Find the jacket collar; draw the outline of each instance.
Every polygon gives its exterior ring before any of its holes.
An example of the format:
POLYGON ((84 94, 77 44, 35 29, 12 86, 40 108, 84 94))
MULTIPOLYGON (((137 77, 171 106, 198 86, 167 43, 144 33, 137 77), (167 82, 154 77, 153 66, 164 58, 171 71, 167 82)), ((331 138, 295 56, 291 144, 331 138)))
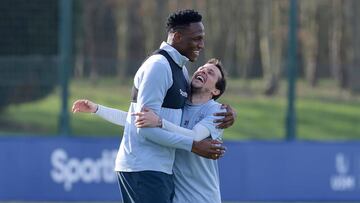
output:
POLYGON ((181 67, 185 66, 185 65, 189 60, 188 58, 182 55, 173 47, 167 43, 166 42, 162 42, 160 49, 167 51, 168 53, 175 62, 176 63, 181 67))

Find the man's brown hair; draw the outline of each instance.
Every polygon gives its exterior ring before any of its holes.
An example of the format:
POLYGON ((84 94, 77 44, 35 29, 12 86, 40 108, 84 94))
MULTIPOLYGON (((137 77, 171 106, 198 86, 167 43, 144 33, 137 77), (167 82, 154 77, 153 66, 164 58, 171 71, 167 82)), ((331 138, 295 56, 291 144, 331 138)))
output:
POLYGON ((207 64, 212 64, 216 66, 220 71, 221 75, 221 78, 219 78, 215 85, 216 89, 220 90, 220 91, 219 95, 214 95, 213 98, 215 100, 219 98, 224 92, 226 88, 226 83, 225 72, 223 68, 223 66, 220 60, 215 58, 211 58, 211 59, 207 61, 207 64))

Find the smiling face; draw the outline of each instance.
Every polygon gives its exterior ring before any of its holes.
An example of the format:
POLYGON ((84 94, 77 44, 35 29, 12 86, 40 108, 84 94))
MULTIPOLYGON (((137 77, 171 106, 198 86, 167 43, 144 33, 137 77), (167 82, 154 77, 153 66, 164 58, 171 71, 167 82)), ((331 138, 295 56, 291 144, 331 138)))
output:
POLYGON ((181 54, 185 56, 192 62, 196 61, 200 53, 200 52, 204 47, 204 38, 205 34, 204 29, 202 22, 199 22, 195 23, 191 23, 183 29, 182 29, 175 34, 174 39, 174 46, 181 54))
POLYGON ((217 65, 207 63, 199 68, 198 69, 193 75, 191 82, 191 87, 193 92, 200 92, 205 94, 209 94, 209 98, 213 98, 213 96, 221 94, 220 93, 220 89, 219 91, 216 87, 216 83, 221 79, 222 75, 220 71, 216 66, 217 65))

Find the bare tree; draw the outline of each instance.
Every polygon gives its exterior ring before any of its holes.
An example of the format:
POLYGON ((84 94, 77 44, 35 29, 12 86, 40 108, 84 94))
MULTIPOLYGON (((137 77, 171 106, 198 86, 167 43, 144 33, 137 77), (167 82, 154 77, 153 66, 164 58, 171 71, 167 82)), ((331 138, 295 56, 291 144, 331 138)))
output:
POLYGON ((332 11, 332 15, 330 27, 329 48, 330 47, 329 51, 330 57, 330 65, 333 77, 340 83, 342 78, 340 76, 342 63, 341 60, 340 52, 341 46, 342 30, 341 30, 343 18, 342 20, 342 2, 338 0, 332 0, 332 4, 331 7, 332 11))
POLYGON ((300 27, 301 31, 300 34, 301 50, 304 61, 305 73, 305 78, 313 87, 316 83, 316 75, 317 73, 316 60, 318 52, 318 47, 317 38, 319 30, 317 22, 315 20, 318 5, 318 1, 308 0, 299 1, 300 9, 300 27))
POLYGON ((254 10, 251 17, 252 18, 251 25, 252 23, 251 29, 250 27, 253 36, 251 36, 253 44, 249 46, 253 46, 251 49, 252 53, 250 53, 249 69, 247 71, 247 76, 254 78, 262 77, 263 74, 262 69, 262 65, 260 49, 260 33, 259 29, 260 17, 260 13, 255 10, 262 2, 261 0, 254 0, 250 2, 254 4, 252 7, 254 10))
POLYGON ((164 0, 156 0, 155 2, 153 1, 144 1, 142 5, 144 13, 146 13, 146 17, 145 18, 144 17, 142 23, 143 21, 144 30, 146 30, 145 47, 145 51, 148 55, 149 54, 156 49, 157 49, 161 41, 166 40, 165 37, 166 32, 165 27, 166 18, 168 13, 168 1, 164 0))
POLYGON ((347 64, 349 64, 349 53, 348 49, 349 43, 349 37, 350 39, 349 32, 350 24, 346 25, 345 22, 352 22, 348 15, 352 12, 349 10, 350 6, 349 1, 339 0, 332 0, 332 16, 330 26, 329 50, 330 58, 329 56, 330 62, 331 72, 333 77, 337 82, 339 87, 343 89, 348 88, 348 69, 347 64))
POLYGON ((338 74, 340 74, 338 77, 338 83, 340 87, 340 88, 347 89, 349 88, 349 69, 351 62, 353 53, 353 49, 351 49, 353 43, 352 40, 352 28, 351 24, 352 20, 352 1, 346 0, 341 0, 342 17, 342 21, 340 29, 341 29, 342 35, 341 33, 340 53, 340 57, 341 65, 339 68, 338 74))
POLYGON ((244 15, 242 16, 246 19, 244 19, 243 30, 238 32, 239 33, 238 38, 242 39, 244 40, 238 40, 239 44, 238 45, 238 49, 240 49, 244 48, 242 52, 242 50, 238 51, 239 55, 242 56, 240 59, 244 60, 243 64, 243 68, 241 72, 243 77, 243 79, 245 79, 249 78, 251 65, 252 65, 252 61, 254 57, 256 42, 255 44, 256 29, 256 25, 254 21, 256 20, 255 15, 256 17, 256 2, 252 0, 245 0, 244 5, 244 15), (242 33, 244 34, 239 34, 242 33))
POLYGON ((353 62, 350 71, 350 87, 351 91, 355 93, 359 93, 360 91, 360 79, 359 81, 360 75, 360 67, 359 69, 360 63, 360 19, 359 13, 360 11, 360 1, 356 0, 352 0, 352 11, 353 39, 353 62))
POLYGON ((316 13, 316 17, 315 19, 318 25, 317 41, 315 42, 318 43, 318 51, 316 61, 316 70, 313 80, 311 84, 314 86, 317 85, 318 80, 320 77, 323 78, 329 78, 331 75, 330 71, 329 48, 330 26, 329 19, 331 19, 331 7, 328 1, 319 1, 319 2, 316 13))
POLYGON ((222 36, 223 36, 223 40, 222 44, 224 45, 223 51, 223 58, 224 64, 231 76, 232 77, 237 77, 238 75, 237 69, 236 66, 237 60, 236 56, 237 37, 237 33, 239 30, 238 28, 240 23, 239 21, 234 19, 240 19, 241 14, 239 11, 237 6, 238 2, 236 1, 230 1, 223 5, 223 6, 226 11, 227 15, 224 15, 224 17, 223 22, 227 22, 228 23, 222 23, 227 27, 223 27, 222 36))
POLYGON ((126 44, 128 33, 128 5, 127 0, 120 0, 115 3, 116 12, 116 32, 118 45, 117 54, 118 65, 117 66, 117 77, 122 78, 126 76, 126 68, 128 65, 128 60, 127 58, 128 54, 126 44))

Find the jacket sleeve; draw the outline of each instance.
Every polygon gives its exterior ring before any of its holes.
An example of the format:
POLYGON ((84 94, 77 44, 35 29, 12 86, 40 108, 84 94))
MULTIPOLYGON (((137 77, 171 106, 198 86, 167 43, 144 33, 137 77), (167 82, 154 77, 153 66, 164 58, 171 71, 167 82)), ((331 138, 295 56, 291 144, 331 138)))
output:
POLYGON ((98 105, 98 109, 96 113, 95 114, 100 117, 114 124, 122 126, 125 126, 127 114, 127 112, 117 109, 106 107, 107 106, 98 105))

